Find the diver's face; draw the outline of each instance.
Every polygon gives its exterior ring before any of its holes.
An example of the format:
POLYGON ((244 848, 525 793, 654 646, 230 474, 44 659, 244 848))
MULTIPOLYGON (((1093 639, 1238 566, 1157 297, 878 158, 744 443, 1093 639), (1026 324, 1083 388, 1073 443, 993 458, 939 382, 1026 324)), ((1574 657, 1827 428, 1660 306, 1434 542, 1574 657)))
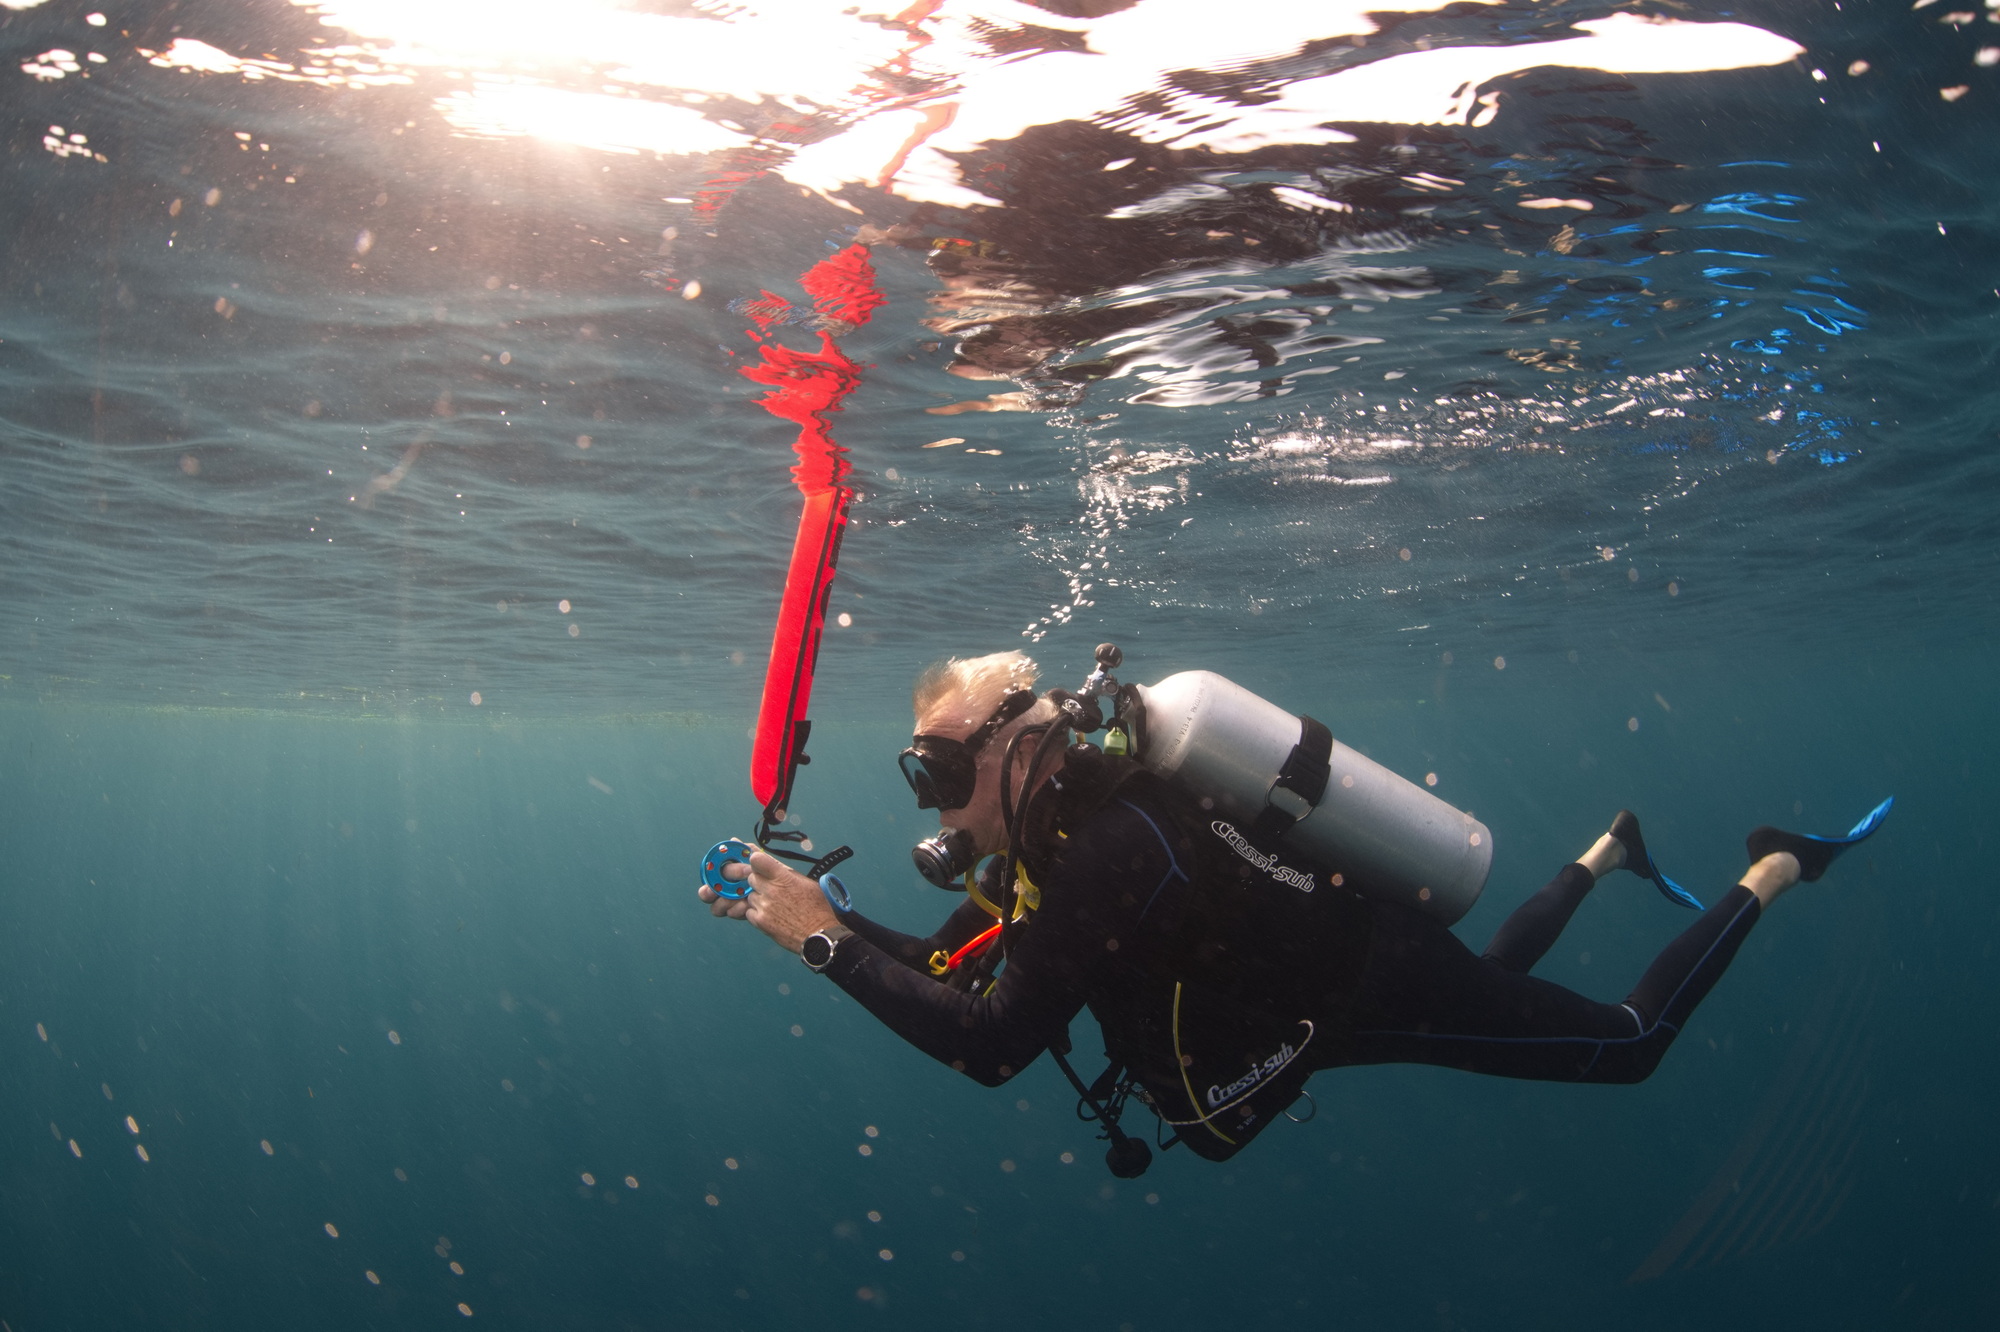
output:
MULTIPOLYGON (((1006 837, 999 796, 1000 772, 1008 741, 1019 725, 1015 723, 1007 726, 982 747, 975 757, 977 774, 972 795, 963 805, 938 810, 940 823, 944 826, 960 829, 969 834, 982 857, 1005 849, 1006 837)), ((958 699, 948 711, 952 714, 963 715, 967 703, 958 699)))

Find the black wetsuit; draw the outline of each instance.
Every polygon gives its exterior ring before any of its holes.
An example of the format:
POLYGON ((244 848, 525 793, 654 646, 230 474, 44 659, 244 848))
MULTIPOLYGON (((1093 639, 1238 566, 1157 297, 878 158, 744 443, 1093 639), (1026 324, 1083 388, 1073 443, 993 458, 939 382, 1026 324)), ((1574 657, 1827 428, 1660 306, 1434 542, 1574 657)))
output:
POLYGON ((1088 813, 1037 876, 1043 901, 989 991, 975 996, 937 982, 925 964, 938 950, 955 951, 993 921, 968 901, 929 939, 900 934, 852 912, 842 918, 860 937, 840 948, 827 974, 879 1019, 922 1051, 987 1085, 1000 1085, 1065 1036, 1068 1023, 1086 1005, 1102 1026, 1109 1055, 1130 1069, 1153 1104, 1198 1154, 1217 1160, 1233 1154, 1294 1099, 1313 1070, 1349 1064, 1416 1062, 1516 1078, 1615 1083, 1647 1078, 1752 928, 1761 908, 1747 889, 1733 888, 1662 951, 1623 1003, 1601 1003, 1529 974, 1593 884, 1588 871, 1573 863, 1509 917, 1480 956, 1428 914, 1315 881, 1313 893, 1286 886, 1239 856, 1159 781, 1141 775, 1088 813))

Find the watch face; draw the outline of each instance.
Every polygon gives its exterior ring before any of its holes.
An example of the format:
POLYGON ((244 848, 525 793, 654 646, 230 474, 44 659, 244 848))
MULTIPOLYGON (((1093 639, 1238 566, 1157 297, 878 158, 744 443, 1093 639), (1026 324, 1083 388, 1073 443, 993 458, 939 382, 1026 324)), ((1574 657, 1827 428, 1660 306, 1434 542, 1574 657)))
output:
POLYGON ((822 968, 830 962, 833 951, 832 941, 822 934, 815 934, 807 938, 802 945, 800 954, 807 965, 815 969, 822 968))

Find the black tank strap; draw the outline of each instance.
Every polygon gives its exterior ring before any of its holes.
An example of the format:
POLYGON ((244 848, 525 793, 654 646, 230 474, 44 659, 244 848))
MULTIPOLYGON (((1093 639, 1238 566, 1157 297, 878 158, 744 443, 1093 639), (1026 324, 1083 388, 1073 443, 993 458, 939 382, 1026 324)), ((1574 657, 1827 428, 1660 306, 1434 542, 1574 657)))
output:
POLYGON ((1323 797, 1330 775, 1330 761, 1333 738, 1329 728, 1310 716, 1301 716, 1301 737, 1288 756, 1280 771, 1265 808, 1257 817, 1249 831, 1250 840, 1268 845, 1311 812, 1323 797))

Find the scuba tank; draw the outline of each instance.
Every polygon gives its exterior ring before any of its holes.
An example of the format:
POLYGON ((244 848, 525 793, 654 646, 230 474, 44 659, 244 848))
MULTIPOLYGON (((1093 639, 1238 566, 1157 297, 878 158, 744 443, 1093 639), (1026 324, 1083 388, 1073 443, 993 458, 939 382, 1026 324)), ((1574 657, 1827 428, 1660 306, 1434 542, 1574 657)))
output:
POLYGON ((1333 875, 1330 883, 1416 908, 1452 925, 1476 902, 1491 868, 1492 833, 1479 821, 1333 738, 1324 724, 1294 715, 1213 671, 1178 672, 1151 686, 1118 686, 1105 670, 1123 656, 1106 644, 1087 692, 1114 693, 1119 703, 1112 727, 1126 731, 1138 762, 1198 798, 1216 817, 1210 829, 1246 858, 1297 888, 1312 890, 1312 874, 1280 866, 1266 848, 1291 851, 1333 875))

